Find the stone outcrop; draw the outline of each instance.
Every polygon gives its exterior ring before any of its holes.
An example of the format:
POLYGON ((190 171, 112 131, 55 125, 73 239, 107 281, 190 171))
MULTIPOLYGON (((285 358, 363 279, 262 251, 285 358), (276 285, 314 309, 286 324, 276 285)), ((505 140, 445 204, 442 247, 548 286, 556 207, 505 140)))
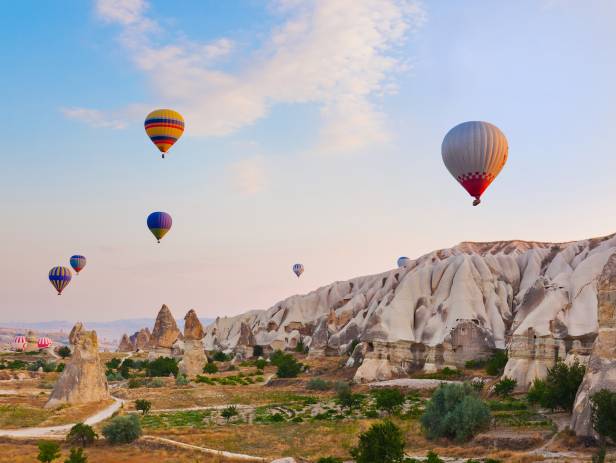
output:
POLYGON ((120 352, 131 352, 135 350, 135 346, 134 345, 130 340, 129 336, 126 334, 124 334, 118 346, 117 351, 120 352))
POLYGON ((292 296, 263 311, 253 311, 234 317, 219 318, 206 328, 205 349, 233 350, 237 348, 243 323, 249 327, 257 344, 267 349, 290 348, 297 340, 296 330, 305 346, 310 339, 310 355, 326 355, 330 353, 345 353, 354 341, 367 342, 369 347, 356 379, 368 380, 406 373, 415 368, 439 368, 444 365, 463 365, 467 359, 485 357, 494 349, 512 348, 507 371, 523 387, 544 374, 557 358, 566 358, 575 350, 582 358, 598 329, 596 281, 607 261, 616 250, 616 236, 612 236, 559 244, 521 241, 504 241, 485 243, 466 242, 449 249, 435 251, 408 262, 406 266, 378 274, 330 284, 304 295, 292 296), (529 342, 529 327, 534 331, 529 342))
POLYGON ((81 323, 77 323, 73 328, 70 334, 69 339, 73 352, 71 357, 55 386, 45 407, 51 408, 66 404, 78 404, 92 402, 96 402, 110 398, 104 367, 99 356, 97 335, 95 331, 86 331, 81 323))
POLYGON ((177 341, 176 348, 178 348, 177 344, 182 343, 182 351, 183 349, 182 360, 178 363, 179 372, 189 378, 194 378, 203 372, 203 368, 207 361, 202 340, 204 333, 203 327, 194 310, 191 309, 186 315, 184 319, 184 335, 182 341, 177 341))
POLYGON ((146 327, 135 333, 131 337, 131 341, 133 342, 135 350, 143 350, 147 349, 150 342, 151 333, 148 327, 146 327))
POLYGON ((148 347, 152 349, 166 349, 170 350, 180 334, 180 330, 178 328, 175 320, 169 308, 164 303, 158 314, 149 340, 148 347))
POLYGON ((598 437, 592 428, 590 396, 602 389, 607 389, 616 392, 616 255, 612 255, 608 262, 605 266, 597 284, 598 290, 598 319, 599 325, 598 334, 593 346, 591 355, 589 359, 585 376, 576 396, 571 423, 571 428, 578 436, 589 437, 598 437))

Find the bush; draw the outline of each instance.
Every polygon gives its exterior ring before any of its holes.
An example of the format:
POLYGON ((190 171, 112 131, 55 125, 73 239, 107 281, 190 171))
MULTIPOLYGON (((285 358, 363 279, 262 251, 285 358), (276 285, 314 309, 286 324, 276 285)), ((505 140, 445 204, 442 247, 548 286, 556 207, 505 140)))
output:
POLYGON ((213 353, 212 358, 214 361, 225 362, 231 360, 231 356, 224 353, 225 352, 219 351, 217 351, 213 353))
POLYGON ((320 378, 311 378, 306 385, 306 389, 310 390, 323 391, 330 390, 332 387, 332 383, 328 381, 324 380, 320 378))
POLYGON ((256 357, 262 357, 264 354, 263 346, 259 345, 255 345, 253 348, 253 356, 256 357))
POLYGON ((112 371, 108 371, 106 376, 108 381, 123 381, 125 378, 120 374, 122 373, 112 371))
POLYGON ((40 441, 38 444, 39 453, 37 458, 40 462, 47 463, 51 462, 56 459, 60 457, 60 450, 59 446, 56 442, 48 441, 40 441))
POLYGON ((266 360, 261 358, 262 359, 257 359, 254 363, 255 367, 260 370, 262 370, 267 366, 267 362, 266 360))
POLYGON ((508 360, 507 354, 505 350, 498 350, 492 357, 487 360, 486 365, 486 371, 489 375, 494 376, 500 376, 503 372, 508 360))
POLYGON ((131 358, 125 358, 122 362, 121 366, 123 367, 132 368, 136 368, 136 361, 131 358))
POLYGON ((135 401, 135 409, 142 412, 144 416, 145 415, 150 411, 152 405, 151 402, 145 399, 138 399, 136 400, 135 401))
POLYGON ((221 415, 228 423, 230 419, 231 418, 238 415, 239 414, 236 407, 234 406, 229 406, 222 410, 221 415))
POLYGON ((356 394, 352 393, 351 387, 346 383, 341 382, 336 385, 337 400, 340 406, 344 409, 346 408, 350 412, 359 407, 363 401, 364 396, 360 394, 356 394))
POLYGON ((421 417, 421 423, 427 438, 432 439, 442 437, 463 441, 470 439, 473 435, 489 426, 490 420, 490 409, 476 395, 475 391, 468 383, 463 384, 442 384, 436 389, 426 407, 424 413, 421 417))
POLYGON ((292 355, 288 354, 282 357, 277 363, 277 376, 280 378, 292 378, 296 377, 300 373, 302 368, 302 364, 297 361, 292 355))
POLYGON ((69 347, 67 346, 63 346, 59 348, 57 352, 60 357, 64 359, 71 356, 71 351, 69 347))
POLYGON ((64 371, 66 365, 63 363, 58 363, 55 371, 60 373, 64 371))
POLYGON ((125 365, 124 363, 120 366, 119 371, 120 374, 123 378, 128 379, 130 375, 130 369, 128 365, 125 365))
POLYGON ((152 377, 163 377, 171 375, 176 376, 178 372, 178 367, 177 362, 175 359, 167 357, 160 357, 150 362, 149 362, 146 368, 146 375, 152 377))
POLYGON ((217 373, 218 372, 218 368, 216 364, 212 362, 211 362, 209 363, 208 363, 204 366, 203 371, 204 373, 213 374, 217 373))
POLYGON ((105 366, 109 369, 116 369, 120 366, 121 362, 122 361, 118 358, 115 357, 110 360, 111 361, 106 362, 105 366))
POLYGON ((603 389, 591 395, 592 417, 593 428, 601 438, 601 446, 604 447, 606 438, 611 440, 616 444, 616 392, 603 389))
POLYGON ((102 433, 109 442, 113 444, 121 444, 130 443, 137 439, 141 436, 142 432, 139 419, 136 415, 127 415, 123 416, 118 416, 114 418, 103 428, 102 433))
POLYGON ((405 441, 403 434, 399 428, 389 420, 384 422, 372 425, 369 430, 359 435, 359 442, 357 446, 351 449, 351 454, 357 463, 396 463, 403 462, 405 441))
POLYGON ((386 411, 389 415, 401 408, 405 401, 405 396, 398 389, 392 388, 384 388, 382 389, 378 389, 373 392, 375 399, 375 403, 377 408, 386 411))
POLYGON ((70 430, 66 437, 66 441, 71 444, 80 446, 81 447, 86 447, 94 443, 98 436, 92 427, 86 424, 82 423, 76 423, 70 430))
POLYGON ((184 386, 189 384, 190 382, 186 375, 178 373, 178 374, 175 381, 176 385, 180 386, 184 386))
POLYGON ((507 397, 511 395, 515 388, 517 384, 517 380, 505 377, 494 385, 494 390, 497 395, 501 397, 507 397))
POLYGON ((66 463, 87 463, 87 456, 83 454, 83 448, 71 448, 69 457, 63 462, 66 463))
POLYGON ((298 353, 304 353, 307 348, 304 344, 302 340, 300 339, 297 344, 294 350, 298 353))
POLYGON ((563 362, 558 362, 552 369, 548 369, 548 373, 545 380, 535 380, 528 392, 528 400, 532 403, 537 403, 544 407, 552 409, 562 409, 571 413, 577 391, 582 381, 585 371, 585 367, 576 362, 569 367, 563 362))
POLYGON ((285 358, 286 354, 282 351, 281 350, 277 350, 270 354, 270 355, 269 359, 272 365, 277 366, 280 361, 285 358))
POLYGON ((128 388, 137 388, 145 386, 145 382, 143 379, 139 378, 131 378, 128 383, 128 388))

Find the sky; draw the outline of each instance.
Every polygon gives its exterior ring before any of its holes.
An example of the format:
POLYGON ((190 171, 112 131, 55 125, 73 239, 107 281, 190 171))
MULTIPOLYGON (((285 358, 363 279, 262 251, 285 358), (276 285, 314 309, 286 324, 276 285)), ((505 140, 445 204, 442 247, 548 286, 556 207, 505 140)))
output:
POLYGON ((252 309, 264 309, 291 295, 305 293, 331 282, 392 269, 399 255, 414 257, 461 242, 518 239, 559 242, 615 233, 614 194, 616 103, 616 3, 609 0, 432 1, 396 0, 250 0, 165 2, 157 0, 61 0, 54 2, 25 1, 5 3, 0 21, 0 43, 4 58, 0 75, 5 133, 0 174, 0 321, 107 320, 153 316, 165 302, 179 318, 191 307, 202 317, 233 315, 252 309), (509 142, 509 161, 477 206, 444 167, 439 147, 448 129, 467 120, 487 120, 501 128, 509 142), (162 107, 174 108, 186 118, 186 132, 163 161, 143 131, 143 119, 150 110, 162 107), (76 252, 87 256, 88 264, 59 298, 46 278, 50 268, 65 264, 76 252), (145 225, 148 213, 159 210, 171 213, 174 227, 158 246, 145 225), (307 269, 299 280, 290 270, 297 261, 307 269))

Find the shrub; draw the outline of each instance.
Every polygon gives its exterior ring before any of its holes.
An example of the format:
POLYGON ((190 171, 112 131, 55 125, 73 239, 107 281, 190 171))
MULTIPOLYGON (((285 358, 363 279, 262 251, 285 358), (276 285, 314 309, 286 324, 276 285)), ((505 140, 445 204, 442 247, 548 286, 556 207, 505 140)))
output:
POLYGON ((87 463, 87 457, 83 452, 83 448, 71 448, 69 457, 63 462, 66 463, 87 463))
POLYGON ((467 440, 479 431, 488 427, 490 420, 490 410, 478 397, 470 384, 464 384, 443 384, 436 389, 426 407, 424 413, 421 417, 421 423, 425 433, 429 439, 444 437, 461 441, 467 440))
POLYGON ((112 371, 108 371, 106 376, 108 381, 123 381, 125 378, 120 374, 122 373, 112 371))
POLYGON ((494 385, 494 390, 497 395, 501 397, 507 397, 511 395, 515 388, 517 384, 517 380, 505 377, 494 385))
POLYGON ((605 440, 610 439, 616 444, 616 392, 603 389, 591 395, 592 417, 593 428, 601 438, 601 447, 605 447, 605 440))
POLYGON ((264 354, 263 346, 259 345, 255 345, 253 348, 253 356, 256 357, 262 357, 264 354))
POLYGON ((178 367, 177 362, 175 359, 167 357, 160 357, 150 362, 149 362, 146 368, 146 375, 152 377, 163 377, 171 375, 175 376, 178 371, 178 367))
POLYGON ((130 368, 136 368, 136 362, 131 358, 125 358, 122 362, 121 366, 123 367, 130 368))
POLYGON ((204 366, 203 371, 204 373, 213 374, 218 372, 218 368, 216 364, 212 362, 208 363, 204 366))
POLYGON ((297 361, 292 355, 288 354, 282 358, 278 361, 277 366, 277 376, 280 378, 292 378, 296 377, 300 373, 302 368, 302 364, 297 361))
POLYGON ((257 359, 254 363, 255 367, 260 370, 262 370, 267 366, 267 362, 266 360, 261 358, 262 359, 257 359))
POLYGON ((389 421, 372 425, 369 430, 359 435, 359 442, 357 446, 351 449, 351 454, 357 463, 397 463, 403 461, 405 440, 402 432, 395 424, 389 421))
POLYGON ((63 363, 58 363, 55 371, 60 373, 64 371, 66 365, 63 363))
POLYGON ((190 382, 186 375, 178 373, 178 374, 175 381, 176 385, 180 386, 184 386, 189 384, 190 382))
POLYGON ((211 358, 215 361, 224 362, 231 360, 231 356, 224 353, 225 352, 219 351, 215 351, 211 358))
POLYGON ((126 365, 123 363, 120 367, 119 372, 120 374, 123 378, 128 379, 130 375, 130 369, 128 365, 126 365))
POLYGON ((270 355, 269 359, 272 365, 277 366, 280 361, 285 358, 286 354, 282 351, 281 350, 277 350, 270 354, 270 355))
POLYGON ((138 399, 136 400, 135 401, 135 409, 142 412, 144 416, 145 415, 150 411, 152 405, 151 402, 145 399, 138 399))
POLYGON ((116 369, 120 366, 121 362, 122 361, 118 358, 115 357, 113 358, 105 364, 108 369, 116 369))
POLYGON ((480 369, 485 367, 486 365, 486 360, 481 359, 477 360, 472 359, 474 360, 465 361, 465 368, 468 369, 480 369))
POLYGON ((498 350, 493 356, 486 361, 486 371, 489 375, 493 376, 497 376, 502 375, 503 372, 508 360, 507 354, 505 350, 498 350))
POLYGON ((51 462, 56 459, 60 457, 60 450, 59 446, 56 442, 48 441, 40 441, 38 444, 39 453, 37 458, 40 462, 47 463, 51 462))
POLYGON ((133 388, 137 388, 142 387, 145 385, 145 381, 141 378, 131 378, 128 383, 128 387, 132 389, 133 388))
POLYGON ((81 447, 86 447, 94 443, 98 436, 92 427, 86 424, 82 423, 76 423, 70 430, 66 438, 66 441, 71 444, 77 445, 81 447))
POLYGON ((222 410, 221 415, 228 423, 230 419, 231 418, 238 415, 239 414, 236 407, 234 406, 229 406, 222 410))
POLYGON ((405 396, 398 389, 392 388, 384 388, 382 389, 378 389, 373 392, 375 399, 375 403, 377 408, 386 411, 389 415, 401 408, 405 401, 405 396))
POLYGON ((300 339, 297 344, 294 350, 299 353, 304 353, 304 352, 307 348, 304 344, 302 340, 300 339))
POLYGON ((121 444, 130 443, 139 438, 142 433, 139 418, 135 415, 126 415, 124 416, 118 416, 114 418, 103 428, 102 433, 109 442, 113 444, 121 444))
POLYGON ((63 346, 59 348, 57 352, 60 357, 64 359, 71 356, 71 351, 69 347, 67 346, 63 346))
POLYGON ((337 401, 344 410, 346 408, 350 412, 359 407, 363 401, 364 396, 360 394, 356 394, 352 393, 351 387, 345 383, 337 383, 336 389, 337 393, 337 401))
POLYGON ((535 380, 528 392, 528 400, 532 403, 537 403, 544 407, 552 409, 562 409, 571 412, 578 389, 582 381, 585 371, 585 367, 576 362, 569 367, 563 362, 558 362, 552 369, 548 369, 548 373, 545 380, 535 380))
POLYGON ((320 378, 311 378, 306 385, 306 389, 311 390, 321 391, 330 390, 332 387, 332 383, 328 381, 324 380, 320 378))

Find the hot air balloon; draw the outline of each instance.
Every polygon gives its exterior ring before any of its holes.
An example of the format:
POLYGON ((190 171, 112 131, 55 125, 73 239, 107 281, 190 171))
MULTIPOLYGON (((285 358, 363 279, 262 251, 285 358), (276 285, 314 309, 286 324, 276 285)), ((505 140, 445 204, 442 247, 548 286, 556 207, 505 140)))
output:
POLYGON ((86 259, 84 256, 80 255, 72 255, 70 259, 70 263, 71 267, 75 270, 77 274, 85 267, 86 263, 86 259))
POLYGON ((40 349, 44 349, 49 347, 52 346, 53 342, 49 337, 41 337, 37 339, 37 347, 40 349))
POLYGON ((19 334, 14 337, 14 338, 11 344, 12 349, 18 351, 24 351, 28 343, 27 340, 26 336, 19 334))
POLYGON ((477 121, 468 121, 460 124, 451 129, 444 138, 442 145, 442 155, 443 161, 449 171, 468 192, 474 199, 473 206, 479 205, 482 194, 501 171, 507 160, 508 154, 508 143, 506 138, 499 128, 487 122, 477 121))
POLYGON ((168 213, 164 212, 153 212, 148 216, 147 221, 147 225, 151 232, 156 238, 158 243, 160 243, 160 241, 166 234, 170 229, 172 225, 172 218, 168 213))
POLYGON ((184 118, 177 112, 170 109, 159 109, 153 111, 147 115, 144 124, 145 130, 150 139, 158 148, 162 153, 162 158, 164 158, 166 153, 181 136, 184 130, 184 118))
POLYGON ((403 257, 399 257, 397 261, 397 266, 399 267, 403 267, 407 266, 410 262, 411 260, 407 257, 401 256, 403 257))
POLYGON ((304 268, 303 264, 299 263, 295 264, 294 264, 292 268, 293 271, 296 275, 299 278, 302 274, 304 272, 304 268))
POLYGON ((58 292, 60 296, 64 288, 68 285, 71 280, 71 272, 67 267, 58 266, 51 269, 49 273, 49 279, 51 283, 58 292))

